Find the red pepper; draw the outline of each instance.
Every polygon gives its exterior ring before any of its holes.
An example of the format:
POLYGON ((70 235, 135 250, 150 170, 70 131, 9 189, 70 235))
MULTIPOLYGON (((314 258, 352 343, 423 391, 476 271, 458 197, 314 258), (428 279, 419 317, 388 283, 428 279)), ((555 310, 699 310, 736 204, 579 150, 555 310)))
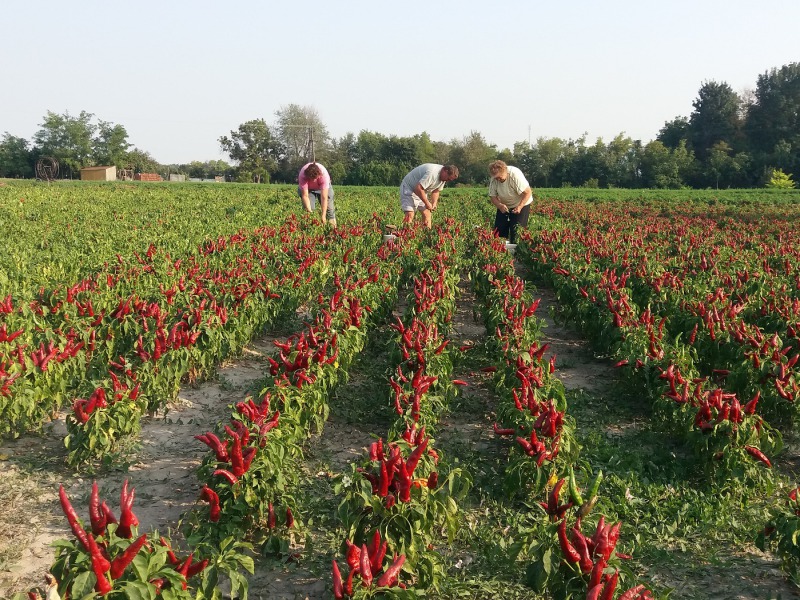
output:
POLYGON ((342 578, 339 568, 338 564, 334 558, 332 561, 332 570, 333 586, 334 598, 338 600, 344 598, 344 592, 342 578))
POLYGON ((353 596, 353 578, 356 572, 358 572, 358 568, 351 568, 349 573, 344 588, 345 586, 344 592, 349 596, 353 596))
POLYGON ((91 526, 93 535, 98 536, 102 535, 106 532, 107 519, 101 508, 98 486, 96 481, 93 481, 92 490, 90 495, 89 510, 91 526))
POLYGON ((745 449, 748 453, 752 457, 761 462, 769 468, 773 467, 772 466, 770 461, 762 451, 755 447, 751 446, 745 446, 745 449))
POLYGON ((466 381, 458 379, 455 379, 451 382, 455 385, 462 386, 466 386, 470 385, 466 381))
POLYGON ((377 587, 385 587, 392 586, 395 582, 406 559, 405 554, 400 554, 394 561, 384 572, 377 581, 377 587))
POLYGON ((179 566, 174 569, 183 576, 182 587, 183 590, 186 590, 188 586, 187 585, 188 571, 193 559, 193 553, 190 554, 183 563, 179 566))
POLYGON ((293 514, 291 508, 287 507, 286 512, 286 524, 287 528, 292 528, 294 524, 294 519, 293 514))
POLYGON ((613 600, 613 596, 617 586, 619 577, 619 571, 615 569, 614 575, 611 576, 606 583, 602 593, 599 600, 613 600))
POLYGON ((649 593, 649 590, 647 590, 645 585, 640 584, 628 590, 621 595, 617 600, 635 600, 642 597, 644 593, 649 593))
POLYGON ((106 526, 112 523, 117 524, 118 522, 116 518, 110 508, 104 500, 100 507, 104 515, 106 522, 106 526))
POLYGON ((119 579, 123 574, 125 570, 147 541, 147 535, 143 534, 132 543, 120 554, 111 561, 110 572, 112 580, 119 579))
POLYGON ((118 536, 130 539, 132 535, 131 527, 138 526, 139 522, 132 510, 132 505, 135 495, 135 489, 131 489, 130 493, 128 493, 128 480, 125 480, 120 495, 120 511, 121 509, 120 522, 116 532, 118 536))
POLYGON ((359 568, 363 587, 370 587, 373 578, 370 563, 368 550, 366 544, 363 544, 361 548, 359 568))
POLYGON ((268 528, 273 530, 276 526, 276 514, 272 502, 268 502, 268 528))
POLYGON ((580 568, 583 573, 589 573, 593 567, 593 563, 591 559, 586 538, 577 527, 572 527, 572 542, 580 557, 580 568))
POLYGON ((580 554, 575 549, 568 539, 566 532, 566 519, 563 519, 558 526, 558 537, 560 546, 565 559, 570 563, 577 563, 580 559, 580 554))
POLYGON ((192 577, 198 574, 204 570, 208 565, 210 559, 204 559, 189 566, 187 570, 187 577, 192 577))
POLYGON ((759 400, 760 396, 760 389, 751 400, 744 406, 743 410, 745 414, 750 415, 755 414, 757 404, 759 400))
POLYGON ((96 559, 103 572, 107 571, 110 567, 108 560, 104 557, 93 536, 87 534, 81 525, 78 516, 70 502, 63 485, 61 485, 59 491, 59 496, 62 508, 73 532, 73 533, 83 546, 85 550, 89 552, 92 557, 93 563, 96 559))
POLYGON ((360 563, 360 548, 349 540, 344 540, 347 547, 346 556, 346 560, 350 569, 357 569, 360 563))
POLYGON ((202 489, 200 498, 208 502, 210 506, 210 513, 209 518, 211 522, 217 522, 220 517, 220 506, 218 494, 212 489, 205 484, 202 489))
POLYGON ((225 469, 218 469, 213 472, 213 475, 218 475, 222 477, 228 481, 231 485, 235 485, 238 481, 238 478, 234 474, 229 471, 225 469))
POLYGON ((167 548, 167 556, 169 561, 171 565, 175 566, 179 564, 179 560, 171 548, 169 542, 162 536, 160 539, 160 543, 163 547, 167 548))

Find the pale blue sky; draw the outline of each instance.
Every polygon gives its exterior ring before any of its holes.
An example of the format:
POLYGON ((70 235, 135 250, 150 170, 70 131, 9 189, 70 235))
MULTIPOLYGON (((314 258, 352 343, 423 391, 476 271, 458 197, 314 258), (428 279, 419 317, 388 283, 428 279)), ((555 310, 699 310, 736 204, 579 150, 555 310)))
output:
POLYGON ((434 140, 460 139, 474 130, 501 148, 537 137, 579 138, 585 131, 590 142, 622 133, 647 143, 669 119, 689 115, 703 81, 727 82, 736 92, 754 88, 759 73, 800 60, 800 3, 796 0, 561 1, 518 0, 494 3, 468 0, 296 2, 141 0, 133 2, 3 0, 0 36, 0 131, 31 140, 47 111, 77 115, 82 109, 126 128, 131 142, 164 164, 223 158, 217 139, 254 117, 273 123, 276 110, 290 103, 314 106, 334 137, 366 129, 384 134, 411 135, 427 131, 434 140))

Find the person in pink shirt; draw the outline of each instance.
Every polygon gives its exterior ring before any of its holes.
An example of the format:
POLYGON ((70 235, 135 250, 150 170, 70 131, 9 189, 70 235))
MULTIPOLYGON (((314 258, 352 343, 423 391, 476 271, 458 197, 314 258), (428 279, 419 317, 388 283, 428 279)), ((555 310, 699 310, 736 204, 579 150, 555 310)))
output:
POLYGON ((329 174, 323 165, 314 162, 303 165, 298 175, 298 194, 302 200, 303 208, 308 212, 315 212, 318 200, 323 215, 332 226, 336 228, 336 219, 334 201, 334 193, 329 174))

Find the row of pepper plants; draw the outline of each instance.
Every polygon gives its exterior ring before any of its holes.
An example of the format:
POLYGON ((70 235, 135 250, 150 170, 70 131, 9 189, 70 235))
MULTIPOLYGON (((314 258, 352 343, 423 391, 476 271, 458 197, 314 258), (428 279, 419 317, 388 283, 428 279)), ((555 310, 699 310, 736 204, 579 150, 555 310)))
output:
MULTIPOLYGON (((622 219, 617 206, 573 204, 551 208, 544 219, 523 236, 520 254, 527 267, 554 287, 566 315, 614 359, 632 388, 652 403, 654 415, 692 450, 705 467, 709 481, 730 490, 743 482, 756 482, 770 490, 775 486, 771 460, 782 448, 781 429, 793 426, 797 419, 800 312, 797 228, 783 206, 769 219, 752 220, 744 210, 736 220, 725 211, 705 215, 690 207, 666 214, 643 206, 637 219, 622 219)), ((773 538, 792 571, 799 557, 793 533, 786 528, 785 508, 776 509, 776 518, 784 527, 768 526, 761 540, 773 538)))
POLYGON ((452 379, 453 361, 459 350, 451 348, 448 334, 451 330, 464 249, 459 237, 460 227, 449 219, 432 232, 419 229, 405 229, 399 232, 396 244, 404 248, 403 278, 410 291, 404 302, 405 309, 390 327, 396 335, 390 344, 393 368, 389 377, 391 407, 398 416, 385 435, 372 442, 366 459, 351 464, 351 471, 343 476, 334 489, 341 498, 338 513, 345 535, 342 565, 335 557, 332 562, 332 586, 334 598, 362 598, 382 594, 398 598, 411 598, 440 591, 445 568, 439 548, 443 542, 452 543, 460 524, 458 502, 466 496, 472 481, 470 474, 454 467, 434 444, 438 423, 462 382, 452 379))
POLYGON ((635 582, 635 575, 622 561, 631 557, 616 550, 623 523, 607 523, 607 516, 602 514, 595 520, 593 510, 598 501, 602 472, 592 475, 591 466, 584 463, 580 477, 576 475, 580 448, 575 437, 575 422, 568 414, 564 387, 554 375, 556 356, 544 358, 548 347, 540 344, 541 323, 535 315, 539 301, 533 300, 523 281, 515 273, 513 261, 506 251, 504 242, 485 230, 477 230, 472 279, 490 339, 489 353, 497 358, 496 364, 484 369, 494 374, 493 383, 497 396, 496 414, 499 422, 494 422, 493 431, 497 436, 510 438, 504 483, 507 494, 531 512, 532 526, 520 531, 512 552, 520 560, 527 560, 526 581, 535 591, 561 598, 613 599, 619 591, 618 599, 653 598, 652 592, 643 584, 638 582, 623 591, 624 585, 635 582), (527 498, 542 498, 534 507, 524 502, 527 498), (580 482, 584 483, 588 494, 582 496, 580 482))

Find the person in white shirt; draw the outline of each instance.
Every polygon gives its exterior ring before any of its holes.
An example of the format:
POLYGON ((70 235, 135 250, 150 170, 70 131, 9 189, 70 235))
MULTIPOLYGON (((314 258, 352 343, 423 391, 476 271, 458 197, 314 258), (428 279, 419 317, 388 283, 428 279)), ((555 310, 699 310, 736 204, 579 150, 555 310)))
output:
POLYGON ((497 208, 494 227, 500 237, 506 238, 509 243, 516 243, 516 228, 527 226, 531 205, 533 201, 532 190, 526 178, 519 168, 512 166, 508 166, 503 160, 496 160, 489 165, 490 179, 488 194, 490 202, 497 208))
POLYGON ((404 213, 404 225, 413 223, 415 213, 422 213, 426 228, 431 228, 432 211, 437 208, 440 190, 444 188, 445 184, 456 179, 459 173, 457 167, 453 165, 443 165, 427 163, 417 167, 408 173, 402 181, 400 188, 400 196, 401 208, 404 213))

